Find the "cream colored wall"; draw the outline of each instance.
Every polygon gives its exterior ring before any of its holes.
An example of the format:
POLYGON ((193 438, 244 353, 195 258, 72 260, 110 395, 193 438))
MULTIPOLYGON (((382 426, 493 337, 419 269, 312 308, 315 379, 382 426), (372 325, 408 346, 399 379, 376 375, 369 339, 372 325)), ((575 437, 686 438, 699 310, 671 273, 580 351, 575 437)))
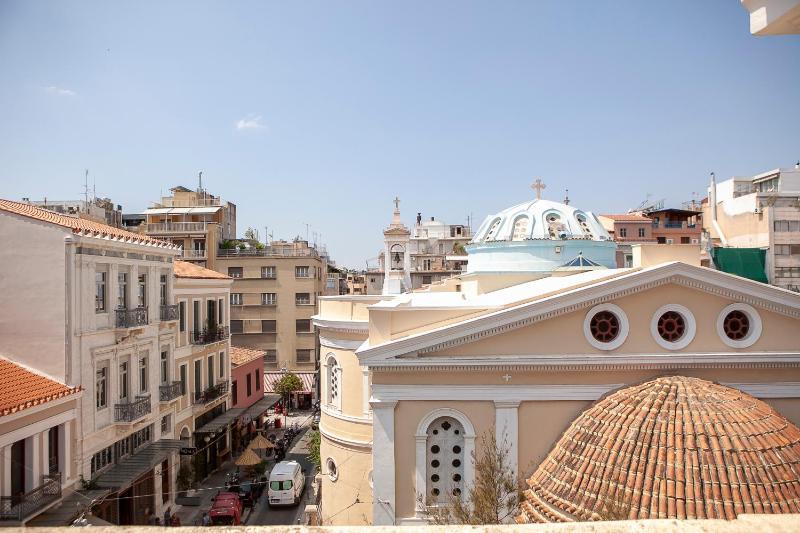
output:
MULTIPOLYGON (((770 208, 765 206, 759 214, 754 213, 755 207, 739 214, 726 214, 725 202, 719 202, 717 206, 717 221, 727 241, 728 245, 738 247, 766 247, 770 245, 769 238, 770 231, 769 222, 770 218, 769 213, 770 208)), ((710 233, 713 238, 720 238, 712 224, 711 209, 706 203, 703 210, 703 228, 710 233)), ((755 194, 753 199, 746 197, 741 197, 731 200, 737 203, 746 202, 755 206, 755 194)))
POLYGON ((330 353, 334 355, 341 369, 341 377, 340 390, 342 395, 341 408, 342 414, 359 417, 364 417, 363 398, 363 374, 358 359, 352 351, 348 350, 334 349, 320 345, 320 363, 322 383, 322 402, 326 402, 328 395, 328 361, 330 353))
POLYGON ((458 410, 467 416, 473 425, 478 436, 475 447, 477 453, 480 453, 480 435, 494 430, 495 406, 492 401, 457 401, 447 402, 425 401, 402 401, 397 403, 395 410, 395 433, 396 515, 396 519, 413 517, 416 500, 415 476, 416 468, 416 445, 415 434, 422 419, 433 410, 446 407, 458 410))
POLYGON ((633 267, 648 267, 657 265, 665 262, 678 261, 695 266, 700 266, 700 244, 632 244, 631 246, 633 257, 633 267))
POLYGON ((583 333, 583 322, 588 309, 543 321, 505 334, 492 336, 472 343, 439 351, 430 356, 499 354, 504 355, 527 354, 542 354, 629 353, 633 354, 662 353, 667 351, 656 343, 650 332, 650 322, 657 309, 667 303, 683 304, 694 314, 697 330, 694 340, 685 348, 674 352, 796 351, 798 346, 796 333, 800 320, 792 318, 762 309, 758 309, 763 325, 761 338, 749 348, 739 349, 730 348, 721 341, 716 330, 716 320, 723 308, 734 301, 730 299, 678 285, 669 284, 610 301, 624 309, 630 323, 630 332, 624 344, 616 350, 600 351, 590 346, 583 333))
POLYGON ((319 301, 319 317, 326 320, 345 321, 367 321, 369 318, 369 313, 368 306, 379 302, 385 299, 391 299, 391 296, 387 297, 375 296, 368 297, 360 296, 356 297, 350 296, 343 296, 339 297, 322 297, 319 301))
POLYGON ((66 289, 65 264, 65 237, 70 235, 69 231, 52 225, 0 211, 0 292, 4 304, 0 306, 0 355, 33 367, 60 381, 65 381, 68 371, 65 358, 66 289))
POLYGON ((370 485, 370 474, 372 467, 371 449, 361 449, 343 446, 334 442, 323 436, 321 440, 320 454, 323 466, 322 473, 322 502, 320 509, 323 525, 347 526, 357 526, 370 525, 372 521, 372 489, 370 485), (338 478, 333 482, 328 475, 325 465, 328 457, 333 459, 337 466, 338 478), (355 504, 357 498, 360 503, 355 504))

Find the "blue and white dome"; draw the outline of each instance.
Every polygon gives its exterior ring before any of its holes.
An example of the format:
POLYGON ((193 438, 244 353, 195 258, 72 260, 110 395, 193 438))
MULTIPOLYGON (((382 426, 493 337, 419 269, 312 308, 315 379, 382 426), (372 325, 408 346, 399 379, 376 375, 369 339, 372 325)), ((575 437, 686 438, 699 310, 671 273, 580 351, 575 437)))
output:
POLYGON ((522 241, 530 239, 548 239, 552 240, 585 239, 603 241, 610 240, 610 236, 593 213, 589 211, 583 211, 566 204, 542 199, 535 200, 512 206, 494 215, 488 216, 481 225, 473 238, 472 243, 478 243, 502 241, 522 241))
POLYGON ((469 255, 468 272, 500 273, 507 272, 550 274, 566 262, 580 255, 596 264, 611 268, 616 268, 615 244, 592 211, 583 211, 567 204, 541 199, 535 199, 506 209, 485 219, 466 248, 469 255))

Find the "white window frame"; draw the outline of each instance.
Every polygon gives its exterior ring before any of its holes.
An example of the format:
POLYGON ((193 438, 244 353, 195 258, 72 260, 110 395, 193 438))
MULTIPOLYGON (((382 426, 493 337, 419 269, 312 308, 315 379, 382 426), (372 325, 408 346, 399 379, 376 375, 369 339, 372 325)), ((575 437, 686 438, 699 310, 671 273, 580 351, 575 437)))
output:
POLYGON ((601 304, 591 308, 586 314, 583 325, 583 332, 587 342, 596 349, 607 351, 617 349, 624 343, 628 336, 630 327, 628 318, 624 311, 619 306, 612 304, 601 304), (604 311, 608 311, 616 316, 620 324, 620 330, 618 336, 610 342, 604 343, 599 341, 592 335, 590 326, 592 318, 598 313, 604 311))
POLYGON ((230 301, 231 305, 243 305, 243 293, 230 293, 230 301))
POLYGON ((760 315, 753 306, 743 303, 734 303, 724 307, 716 319, 716 330, 721 340, 728 346, 734 348, 746 348, 751 346, 758 341, 761 335, 763 327, 760 315), (740 340, 734 340, 729 338, 726 334, 724 328, 724 321, 727 315, 733 311, 739 311, 745 314, 748 318, 750 322, 750 329, 746 337, 740 340))
POLYGON ((677 304, 666 304, 658 309, 651 318, 650 329, 653 339, 663 348, 670 350, 679 350, 688 346, 693 340, 695 336, 697 327, 695 319, 690 310, 684 306, 677 304), (663 314, 670 311, 672 311, 682 315, 686 326, 685 332, 682 338, 675 342, 670 342, 662 338, 658 331, 658 321, 663 314))
POLYGON ((325 366, 326 370, 325 389, 325 404, 337 411, 341 411, 342 393, 342 374, 341 367, 335 354, 330 352, 326 355, 325 366), (337 393, 334 399, 331 394, 331 387, 334 374, 336 374, 337 380, 337 393))

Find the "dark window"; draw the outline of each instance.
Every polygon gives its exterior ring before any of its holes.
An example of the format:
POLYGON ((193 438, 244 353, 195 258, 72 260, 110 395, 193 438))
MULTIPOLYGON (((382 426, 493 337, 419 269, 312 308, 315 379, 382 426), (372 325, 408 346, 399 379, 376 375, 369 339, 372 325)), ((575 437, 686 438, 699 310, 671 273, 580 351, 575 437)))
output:
POLYGON ((312 332, 311 325, 311 319, 296 319, 296 332, 301 333, 312 332))
POLYGON ((422 278, 422 284, 426 285, 430 285, 432 282, 432 276, 428 275, 423 275, 422 278))
POLYGON ((664 237, 657 237, 657 243, 660 244, 666 244, 666 238, 664 237))
POLYGON ((593 316, 590 322, 590 331, 592 335, 597 341, 605 343, 613 341, 618 335, 620 330, 620 326, 618 318, 614 313, 607 311, 600 311, 593 316))
POLYGON ((231 320, 230 323, 230 329, 231 333, 243 333, 243 321, 241 320, 231 320))
POLYGON ((311 355, 313 350, 309 349, 296 349, 296 362, 311 362, 311 355))
POLYGON ((723 322, 723 328, 727 337, 733 340, 742 340, 747 336, 750 330, 750 323, 749 318, 743 311, 735 310, 727 314, 723 322))
POLYGON ((194 333, 201 333, 201 306, 199 301, 193 301, 193 329, 194 333))
POLYGON ((638 232, 639 237, 645 237, 645 228, 640 228, 639 227, 638 232))
POLYGON ((237 399, 238 385, 237 381, 233 381, 232 384, 232 405, 236 406, 237 402, 237 399))
POLYGON ((263 320, 261 321, 262 327, 262 333, 275 333, 276 331, 276 320, 263 320))
POLYGON ((106 272, 96 272, 96 283, 95 306, 96 313, 105 312, 106 308, 106 272))
POLYGON ((229 267, 228 270, 228 275, 233 278, 242 278, 243 276, 243 268, 241 267, 229 267))
POLYGON ((307 305, 311 304, 311 302, 310 293, 296 293, 296 304, 299 305, 307 305))
POLYGON ((246 376, 246 394, 248 397, 252 395, 252 378, 251 374, 248 373, 246 376))
POLYGON ((186 302, 179 302, 179 327, 181 332, 184 332, 186 328, 186 302))
POLYGON ((261 390, 261 381, 260 370, 256 368, 255 373, 255 380, 256 390, 261 390))
POLYGON ((625 238, 623 237, 627 237, 627 228, 622 227, 619 231, 619 236, 625 238))
POLYGON ((669 342, 678 342, 683 336, 686 329, 686 324, 684 318, 680 313, 673 311, 666 311, 659 319, 657 325, 657 329, 660 336, 665 340, 669 342))
POLYGON ((180 370, 181 396, 186 395, 187 391, 187 369, 186 365, 180 365, 180 370))
POLYGON ((681 237, 681 244, 690 244, 691 242, 690 237, 681 237))

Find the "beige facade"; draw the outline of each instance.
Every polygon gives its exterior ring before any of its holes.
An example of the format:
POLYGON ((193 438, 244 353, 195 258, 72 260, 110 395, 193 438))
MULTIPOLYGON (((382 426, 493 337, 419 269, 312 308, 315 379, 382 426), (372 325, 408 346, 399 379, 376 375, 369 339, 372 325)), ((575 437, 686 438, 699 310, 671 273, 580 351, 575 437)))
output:
POLYGON ((540 463, 566 428, 586 407, 613 390, 663 375, 688 375, 719 382, 764 399, 794 423, 800 422, 800 354, 794 332, 800 323, 800 296, 706 268, 678 263, 664 263, 644 268, 597 271, 533 281, 509 287, 473 293, 414 293, 376 299, 352 297, 323 298, 315 322, 320 330, 322 398, 322 462, 335 464, 335 480, 323 465, 322 520, 327 524, 417 524, 425 519, 416 494, 431 498, 431 488, 446 489, 442 481, 432 482, 431 428, 458 428, 459 467, 437 466, 436 475, 456 475, 468 486, 473 476, 469 451, 480 453, 480 436, 490 431, 510 447, 513 466, 522 474, 528 474, 540 463), (618 319, 621 333, 607 342, 598 341, 592 332, 595 316, 607 310, 618 319), (729 336, 735 329, 730 317, 734 310, 747 316, 750 331, 736 340, 729 336), (665 320, 680 315, 681 336, 670 336, 665 320), (372 502, 372 514, 352 511, 355 499, 372 502))
POLYGON ((305 241, 275 241, 263 249, 234 250, 221 250, 217 260, 216 270, 233 278, 230 302, 231 313, 232 345, 266 351, 265 369, 313 372, 315 368, 316 336, 310 320, 317 310, 317 300, 324 290, 326 279, 326 261, 305 241))

